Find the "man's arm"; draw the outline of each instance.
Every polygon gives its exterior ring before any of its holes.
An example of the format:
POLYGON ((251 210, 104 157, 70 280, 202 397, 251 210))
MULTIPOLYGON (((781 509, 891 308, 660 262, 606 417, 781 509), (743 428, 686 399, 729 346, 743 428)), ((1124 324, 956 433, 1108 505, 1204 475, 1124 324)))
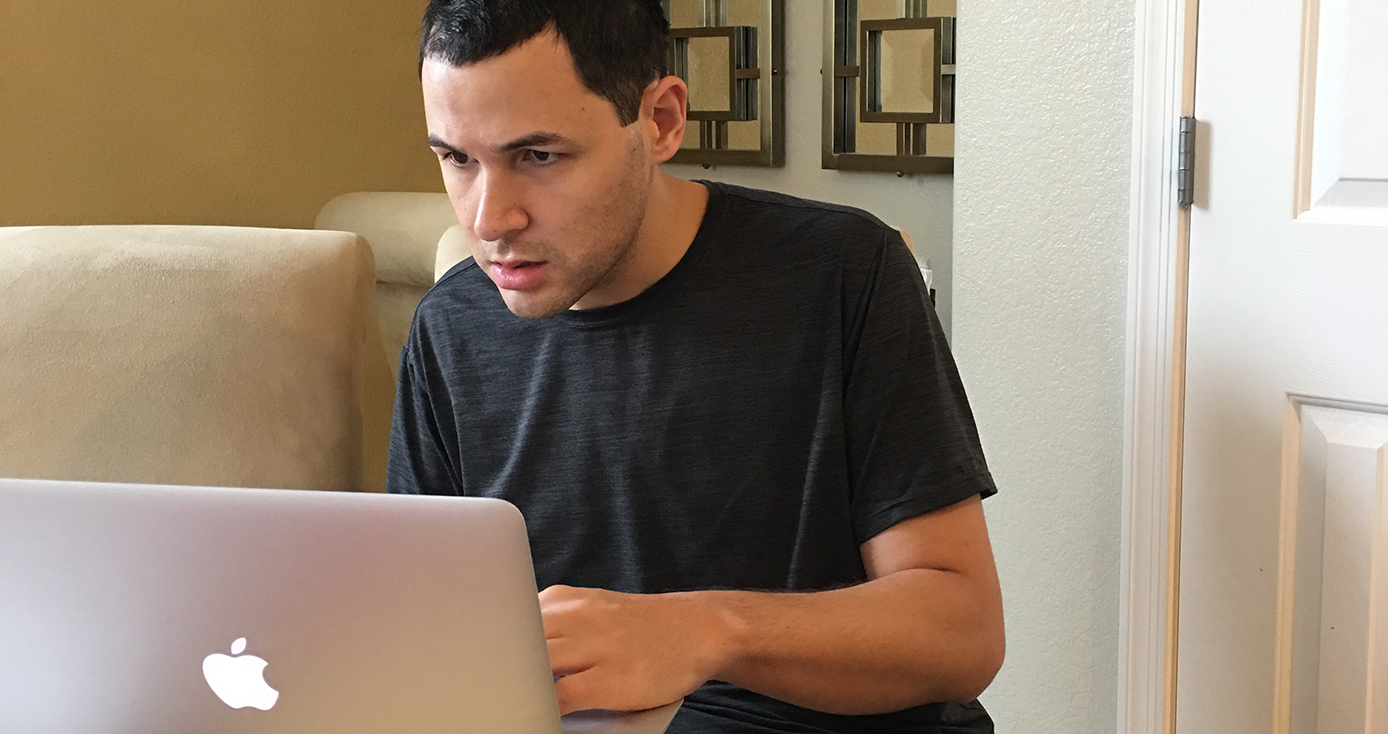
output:
POLYGON ((708 591, 636 596, 601 590, 552 587, 540 594, 553 672, 565 676, 556 683, 562 712, 593 708, 639 710, 674 701, 712 678, 804 707, 830 713, 857 715, 894 711, 930 702, 972 700, 988 686, 1002 664, 1004 645, 1001 595, 980 501, 977 497, 900 522, 862 544, 861 549, 869 581, 843 589, 806 593, 708 591))

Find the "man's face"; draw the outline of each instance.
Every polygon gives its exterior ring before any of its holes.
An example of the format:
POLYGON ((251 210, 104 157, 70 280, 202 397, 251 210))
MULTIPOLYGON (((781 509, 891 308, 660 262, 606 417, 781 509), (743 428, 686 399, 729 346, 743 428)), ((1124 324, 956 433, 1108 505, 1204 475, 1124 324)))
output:
POLYGON ((649 148, 638 124, 623 127, 611 103, 582 86, 565 44, 548 30, 496 57, 454 68, 445 61, 426 59, 422 75, 425 110, 431 146, 440 157, 445 186, 459 219, 471 236, 473 257, 497 286, 508 307, 520 317, 546 318, 574 306, 585 307, 585 298, 620 277, 646 210, 647 196, 654 169, 649 148))

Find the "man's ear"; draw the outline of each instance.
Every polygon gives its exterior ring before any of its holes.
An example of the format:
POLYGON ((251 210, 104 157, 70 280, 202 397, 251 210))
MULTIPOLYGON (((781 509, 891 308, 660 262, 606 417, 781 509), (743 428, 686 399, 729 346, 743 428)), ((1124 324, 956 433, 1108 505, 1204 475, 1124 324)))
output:
POLYGON ((687 110, 686 106, 688 91, 685 82, 677 76, 666 76, 650 85, 643 95, 642 108, 642 122, 646 125, 650 135, 652 157, 658 164, 667 161, 679 150, 684 138, 687 110))

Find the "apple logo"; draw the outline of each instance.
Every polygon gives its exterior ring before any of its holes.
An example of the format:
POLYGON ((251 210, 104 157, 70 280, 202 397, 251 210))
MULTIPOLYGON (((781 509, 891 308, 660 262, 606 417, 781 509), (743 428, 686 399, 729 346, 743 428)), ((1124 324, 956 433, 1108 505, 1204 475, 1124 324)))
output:
POLYGON ((203 670, 206 681, 217 696, 230 707, 237 709, 251 707, 261 710, 268 710, 275 705, 280 693, 269 686, 262 675, 268 661, 252 655, 241 655, 247 644, 246 638, 238 638, 231 646, 231 656, 218 653, 210 655, 203 660, 203 670))

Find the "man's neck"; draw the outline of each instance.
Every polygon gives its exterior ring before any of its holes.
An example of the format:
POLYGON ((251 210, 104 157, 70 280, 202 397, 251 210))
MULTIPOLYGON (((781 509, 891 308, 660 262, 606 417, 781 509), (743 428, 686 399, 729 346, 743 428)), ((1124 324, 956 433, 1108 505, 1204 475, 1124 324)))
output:
POLYGON ((585 309, 612 305, 635 297, 665 276, 678 264, 690 247, 700 227, 707 207, 708 191, 704 185, 677 178, 657 169, 654 173, 645 215, 632 244, 629 259, 618 265, 620 286, 604 289, 600 298, 585 297, 572 308, 585 309))

